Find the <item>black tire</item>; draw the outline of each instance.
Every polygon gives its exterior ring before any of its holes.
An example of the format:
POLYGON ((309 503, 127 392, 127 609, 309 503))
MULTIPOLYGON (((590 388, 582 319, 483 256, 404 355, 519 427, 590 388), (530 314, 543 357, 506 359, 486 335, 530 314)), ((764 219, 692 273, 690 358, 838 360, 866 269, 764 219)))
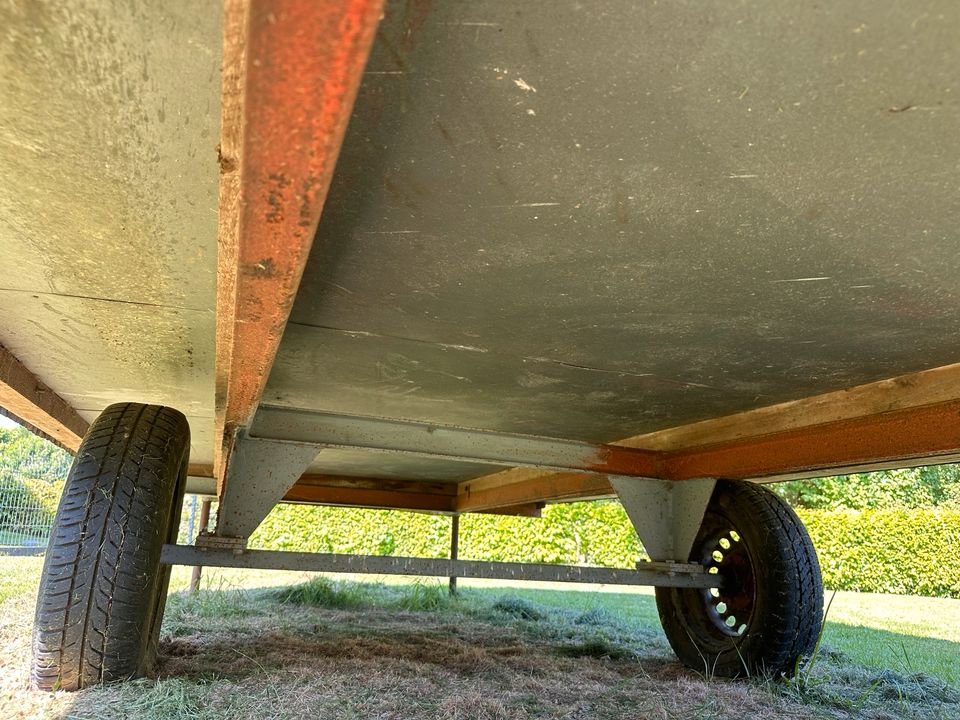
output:
POLYGON ((656 588, 656 601, 663 628, 675 653, 684 664, 709 676, 733 677, 750 676, 792 676, 814 649, 823 620, 823 590, 820 569, 813 543, 796 514, 784 500, 758 484, 718 480, 689 561, 703 564, 725 579, 721 589, 656 588))
POLYGON ((32 679, 37 688, 74 690, 96 684, 144 675, 152 669, 169 579, 169 566, 159 565, 162 544, 176 540, 190 445, 188 420, 179 412, 167 407, 129 403, 110 405, 90 426, 73 462, 54 522, 41 578, 34 625, 32 679))

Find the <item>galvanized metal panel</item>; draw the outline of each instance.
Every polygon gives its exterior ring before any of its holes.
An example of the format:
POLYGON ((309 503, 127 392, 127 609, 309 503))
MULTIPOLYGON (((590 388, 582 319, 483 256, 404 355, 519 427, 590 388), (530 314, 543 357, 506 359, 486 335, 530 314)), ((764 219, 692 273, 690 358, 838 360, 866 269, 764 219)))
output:
POLYGON ((308 444, 286 443, 249 437, 241 432, 229 461, 224 489, 219 502, 217 515, 216 534, 222 538, 247 538, 278 503, 306 470, 317 453, 317 448, 308 444))
MULTIPOLYGON (((214 6, 180 0, 158 3, 125 3, 108 0, 68 0, 52 3, 5 3, 0 6, 0 242, 0 340, 54 390, 93 414, 113 401, 134 400, 167 403, 196 418, 213 415, 213 314, 217 205, 216 189, 219 106, 220 13, 214 6)), ((211 458, 210 436, 192 422, 194 435, 205 443, 194 447, 193 459, 203 461, 211 458)))
POLYGON ((609 479, 635 529, 646 552, 653 561, 685 562, 689 559, 695 538, 703 522, 703 518, 715 486, 715 479, 700 479, 675 482, 649 478, 641 478, 610 475, 609 479))
POLYGON ((437 481, 453 483, 499 470, 502 466, 480 463, 456 462, 442 459, 380 453, 364 449, 325 448, 320 451, 308 472, 320 474, 371 477, 387 480, 413 478, 425 481, 437 481))
POLYGON ((802 6, 783 0, 716 5, 547 2, 508 3, 492 1, 422 5, 390 4, 371 59, 301 290, 267 392, 268 401, 299 408, 387 416, 602 441, 797 398, 956 361, 960 314, 960 254, 955 251, 960 204, 954 175, 960 156, 959 6, 949 1, 879 5, 862 0, 802 6))
POLYGON ((315 446, 316 451, 323 447, 368 449, 379 453, 416 455, 430 458, 435 457, 471 463, 483 462, 511 467, 518 466, 565 470, 576 469, 602 473, 609 472, 638 476, 658 476, 662 471, 658 453, 641 449, 597 445, 586 442, 381 418, 298 411, 279 407, 261 406, 247 438, 238 438, 238 446, 268 441, 315 446))

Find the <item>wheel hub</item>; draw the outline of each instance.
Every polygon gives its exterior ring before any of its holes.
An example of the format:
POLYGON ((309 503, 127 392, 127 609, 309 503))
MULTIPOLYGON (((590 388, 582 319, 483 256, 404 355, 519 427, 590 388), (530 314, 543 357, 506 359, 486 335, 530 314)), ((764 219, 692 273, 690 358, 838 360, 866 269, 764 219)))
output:
POLYGON ((713 534, 702 546, 701 561, 708 569, 708 573, 717 575, 724 581, 716 586, 702 591, 707 615, 715 627, 725 634, 734 637, 742 636, 749 628, 753 613, 755 590, 752 562, 743 539, 735 529, 713 534))

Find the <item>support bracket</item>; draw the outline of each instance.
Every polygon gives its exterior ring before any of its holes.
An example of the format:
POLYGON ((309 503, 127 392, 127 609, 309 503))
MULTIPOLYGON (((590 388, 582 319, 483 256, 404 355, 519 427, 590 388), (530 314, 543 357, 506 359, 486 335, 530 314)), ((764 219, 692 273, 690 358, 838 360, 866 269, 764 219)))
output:
POLYGON ((651 560, 663 562, 679 562, 684 563, 688 560, 696 535, 699 530, 716 482, 713 478, 690 480, 680 482, 638 477, 609 475, 609 479, 651 560))
POLYGON ((218 509, 215 535, 220 539, 233 538, 246 539, 293 486, 317 456, 319 450, 315 445, 284 442, 254 438, 242 434, 237 437, 227 470, 227 479, 218 509))

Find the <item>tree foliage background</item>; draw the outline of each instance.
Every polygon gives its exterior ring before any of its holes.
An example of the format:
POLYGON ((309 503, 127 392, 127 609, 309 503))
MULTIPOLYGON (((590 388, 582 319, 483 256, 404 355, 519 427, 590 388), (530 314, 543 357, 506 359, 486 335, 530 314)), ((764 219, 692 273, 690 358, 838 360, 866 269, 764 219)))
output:
POLYGON ((826 510, 907 509, 942 507, 960 507, 960 465, 940 465, 908 469, 894 470, 780 483, 771 487, 796 508, 802 508, 826 510))
POLYGON ((22 427, 0 428, 0 544, 45 539, 45 528, 52 522, 62 488, 72 460, 70 454, 49 442, 38 437, 22 427))

